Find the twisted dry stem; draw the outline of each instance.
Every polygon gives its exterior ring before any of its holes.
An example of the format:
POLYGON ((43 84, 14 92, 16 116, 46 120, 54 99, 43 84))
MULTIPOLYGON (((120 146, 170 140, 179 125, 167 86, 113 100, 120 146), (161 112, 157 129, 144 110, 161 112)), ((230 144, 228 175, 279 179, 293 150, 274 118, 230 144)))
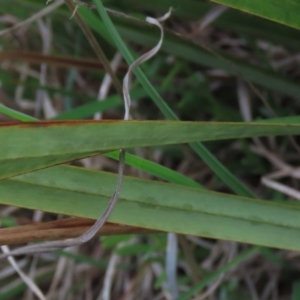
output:
POLYGON ((88 241, 94 237, 99 230, 107 220, 114 208, 118 198, 121 189, 123 172, 125 163, 125 150, 121 149, 120 152, 120 156, 118 172, 118 177, 116 189, 114 193, 109 202, 105 211, 99 218, 91 228, 87 230, 84 234, 76 238, 63 241, 55 241, 47 242, 43 244, 32 245, 26 246, 19 248, 7 253, 0 255, 0 260, 5 258, 9 256, 13 256, 29 254, 36 254, 60 249, 79 245, 88 241))

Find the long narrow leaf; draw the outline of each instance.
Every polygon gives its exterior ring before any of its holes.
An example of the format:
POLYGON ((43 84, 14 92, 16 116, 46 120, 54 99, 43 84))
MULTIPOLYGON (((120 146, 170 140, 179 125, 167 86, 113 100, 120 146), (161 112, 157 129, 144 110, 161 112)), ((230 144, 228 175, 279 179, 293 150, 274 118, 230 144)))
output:
MULTIPOLYGON (((172 183, 193 187, 200 188, 205 188, 195 181, 187 177, 182 174, 165 167, 158 164, 142 158, 133 155, 129 153, 126 153, 125 162, 126 164, 138 169, 144 172, 152 175, 172 183)), ((118 160, 119 159, 119 155, 118 151, 113 151, 115 152, 106 153, 105 156, 118 160)))
POLYGON ((72 122, 41 122, 0 124, 0 140, 6 142, 1 144, 0 151, 0 175, 2 179, 69 161, 122 148, 128 148, 185 143, 200 141, 222 140, 227 139, 274 135, 300 134, 300 125, 273 124, 267 123, 230 123, 196 122, 156 121, 76 121, 72 122))
POLYGON ((267 19, 300 29, 300 17, 299 19, 300 3, 297 1, 290 1, 274 0, 270 1, 252 0, 248 1, 242 0, 212 0, 212 1, 235 8, 239 9, 243 11, 251 13, 267 19))
MULTIPOLYGON (((118 203, 109 221, 122 224, 185 234, 197 235, 211 238, 231 240, 241 242, 300 251, 300 221, 299 216, 300 208, 291 204, 280 204, 237 196, 212 192, 170 184, 155 182, 128 177, 124 177, 123 186, 118 203)), ((105 209, 107 202, 115 188, 116 175, 108 173, 91 171, 79 168, 64 166, 58 166, 24 175, 0 182, 0 202, 4 204, 43 210, 51 212, 94 219, 105 209)))

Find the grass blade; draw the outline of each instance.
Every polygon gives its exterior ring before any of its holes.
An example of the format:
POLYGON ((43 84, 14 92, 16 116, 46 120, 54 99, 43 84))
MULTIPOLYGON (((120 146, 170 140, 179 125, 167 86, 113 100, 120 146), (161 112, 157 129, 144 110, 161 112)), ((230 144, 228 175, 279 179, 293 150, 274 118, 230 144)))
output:
POLYGON ((277 22, 299 29, 300 29, 300 21, 299 17, 300 3, 296 1, 287 1, 273 0, 272 2, 268 1, 261 2, 260 0, 245 1, 243 0, 212 0, 212 1, 235 8, 239 9, 243 11, 257 15, 268 19, 277 22))
MULTIPOLYGON (((156 182, 128 177, 124 177, 123 186, 118 204, 110 218, 111 222, 157 230, 228 240, 300 251, 300 242, 298 238, 300 232, 299 207, 291 203, 281 204, 208 191, 171 184, 156 182)), ((91 171, 79 168, 64 166, 57 166, 5 180, 0 181, 1 204, 16 206, 93 219, 97 218, 100 212, 104 210, 115 186, 116 175, 108 173, 91 171)))
POLYGON ((206 141, 274 135, 291 135, 300 133, 300 125, 296 124, 292 125, 284 124, 261 123, 251 122, 253 123, 191 122, 167 121, 79 121, 68 122, 57 121, 52 122, 10 123, 0 125, 0 139, 7 142, 0 147, 0 178, 2 179, 39 169, 85 157, 118 149, 184 143, 199 141, 206 141))

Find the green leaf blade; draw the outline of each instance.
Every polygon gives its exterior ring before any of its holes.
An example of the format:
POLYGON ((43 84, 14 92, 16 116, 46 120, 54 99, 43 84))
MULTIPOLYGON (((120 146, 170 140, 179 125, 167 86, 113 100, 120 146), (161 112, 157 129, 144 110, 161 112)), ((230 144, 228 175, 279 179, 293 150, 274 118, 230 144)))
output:
POLYGON ((0 140, 5 140, 0 149, 0 178, 6 178, 42 168, 101 153, 123 148, 128 148, 189 143, 200 141, 211 141, 228 139, 275 135, 300 134, 300 125, 296 124, 291 125, 276 123, 238 123, 196 122, 163 121, 75 121, 71 122, 40 122, 4 124, 0 126, 0 140))
POLYGON ((251 0, 211 0, 214 2, 232 7, 273 21, 278 22, 285 25, 300 29, 300 17, 299 19, 300 4, 298 1, 290 0, 284 0, 286 1, 278 0, 269 1, 251 0))
MULTIPOLYGON (((292 204, 280 204, 237 196, 205 191, 199 189, 126 177, 125 176, 118 204, 110 219, 111 222, 165 231, 222 239, 286 249, 300 250, 300 241, 298 237, 300 232, 299 207, 292 204)), ((5 204, 37 209, 74 216, 96 219, 105 208, 110 197, 114 190, 117 175, 103 172, 97 172, 73 167, 59 166, 31 173, 0 182, 0 202, 5 204)))

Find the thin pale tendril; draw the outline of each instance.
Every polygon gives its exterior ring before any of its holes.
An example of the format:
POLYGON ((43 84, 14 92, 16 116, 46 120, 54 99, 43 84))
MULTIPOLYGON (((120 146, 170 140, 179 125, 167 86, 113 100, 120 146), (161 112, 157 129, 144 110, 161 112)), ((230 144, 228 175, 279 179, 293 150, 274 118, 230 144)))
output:
POLYGON ((170 8, 168 12, 164 15, 161 17, 157 19, 151 17, 147 17, 146 20, 147 23, 157 26, 160 30, 161 31, 161 35, 159 41, 155 47, 141 56, 131 64, 124 78, 123 83, 123 91, 125 107, 125 113, 124 120, 129 120, 130 116, 130 107, 131 103, 129 91, 131 80, 133 70, 139 65, 153 57, 159 50, 161 47, 163 41, 164 35, 163 26, 159 23, 168 19, 171 14, 172 8, 170 8))

